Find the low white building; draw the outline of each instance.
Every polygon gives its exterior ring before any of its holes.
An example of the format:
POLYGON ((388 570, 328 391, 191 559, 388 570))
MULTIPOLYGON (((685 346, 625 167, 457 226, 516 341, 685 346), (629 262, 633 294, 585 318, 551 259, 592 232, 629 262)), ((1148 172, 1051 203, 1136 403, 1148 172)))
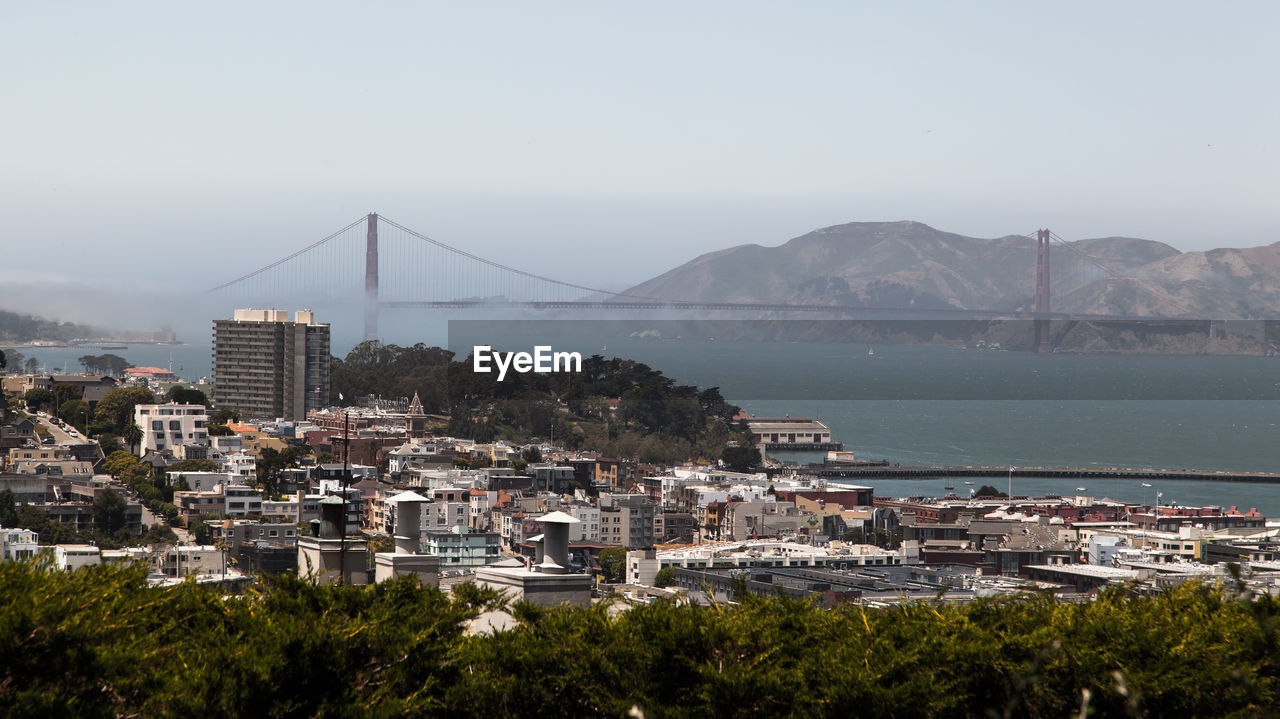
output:
POLYGON ((0 558, 6 561, 25 560, 33 558, 40 550, 38 543, 38 533, 28 529, 18 528, 6 528, 0 527, 0 558))
POLYGON ((199 574, 221 573, 225 564, 224 554, 217 547, 208 545, 167 546, 153 558, 153 568, 156 573, 169 577, 182 577, 199 574))
POLYGON ((207 409, 202 405, 167 403, 169 404, 137 404, 134 409, 134 420, 142 431, 142 439, 138 453, 143 454, 150 451, 172 450, 182 445, 193 445, 207 446, 209 442, 207 426, 208 418, 207 409))
POLYGON ((62 544, 53 546, 54 554, 54 563, 56 568, 63 571, 71 571, 86 566, 95 566, 101 563, 101 550, 97 546, 85 544, 62 544))
POLYGON ((166 472, 170 486, 177 485, 179 475, 186 481, 188 491, 211 491, 218 485, 229 485, 235 483, 239 483, 233 475, 222 472, 202 472, 185 471, 181 472, 166 472))
POLYGON ((250 514, 261 515, 263 511, 263 501, 261 493, 257 490, 244 485, 232 485, 224 487, 225 505, 224 517, 236 517, 250 514))
POLYGON ((411 441, 387 453, 388 471, 394 474, 408 469, 415 458, 421 458, 432 457, 438 454, 436 443, 413 442, 411 441))
POLYGON ((702 568, 727 567, 823 567, 836 569, 869 566, 899 565, 904 563, 904 553, 867 545, 842 544, 822 547, 775 540, 746 540, 748 541, 711 543, 671 550, 639 550, 627 552, 626 581, 632 584, 652 585, 658 570, 667 567, 702 568))
POLYGON ((242 452, 228 454, 222 461, 222 469, 226 473, 234 476, 238 484, 245 484, 247 480, 256 476, 256 457, 242 452))

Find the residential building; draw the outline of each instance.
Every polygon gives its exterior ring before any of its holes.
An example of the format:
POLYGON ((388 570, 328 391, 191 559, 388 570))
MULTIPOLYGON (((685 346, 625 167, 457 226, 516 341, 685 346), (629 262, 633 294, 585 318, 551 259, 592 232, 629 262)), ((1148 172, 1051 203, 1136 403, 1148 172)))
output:
POLYGON ((549 492, 557 494, 563 494, 572 492, 575 477, 574 468, 570 466, 560 466, 548 464, 537 464, 530 466, 527 470, 533 477, 532 490, 542 492, 549 492))
POLYGON ((647 496, 636 494, 601 494, 599 498, 600 506, 600 532, 599 541, 604 544, 614 545, 634 549, 648 548, 654 546, 654 522, 658 504, 647 496))
POLYGON ((308 411, 329 406, 330 368, 330 329, 328 324, 316 324, 313 312, 299 310, 289 322, 287 312, 276 310, 236 309, 232 320, 218 320, 214 322, 213 367, 215 382, 212 400, 214 407, 240 410, 243 419, 306 419, 308 411))
POLYGON ((98 546, 87 544, 61 544, 53 546, 54 558, 54 566, 60 571, 73 571, 81 567, 101 564, 101 551, 98 546))
POLYGON ((142 431, 142 438, 139 448, 140 455, 150 451, 174 450, 185 445, 208 446, 207 409, 202 405, 168 403, 170 404, 141 404, 134 407, 134 421, 142 431))
POLYGON ((234 485, 224 487, 223 492, 225 499, 225 506, 224 515, 230 517, 244 516, 249 514, 261 515, 263 508, 263 501, 261 492, 248 486, 234 485))
POLYGON ((569 542, 600 542, 601 514, 599 507, 583 502, 574 502, 563 509, 564 512, 579 520, 580 524, 570 525, 569 532, 569 542))
POLYGON ((0 559, 8 561, 32 559, 40 550, 38 544, 38 534, 32 530, 19 528, 6 528, 0 527, 0 559))
POLYGON ((473 568, 499 561, 501 538, 496 532, 469 532, 461 527, 456 527, 449 531, 431 531, 423 534, 422 545, 425 554, 439 556, 439 569, 442 571, 473 568))
POLYGON ((201 545, 167 546, 155 555, 153 562, 153 570, 168 577, 182 577, 200 574, 213 574, 222 573, 226 564, 226 558, 222 551, 215 546, 201 545))

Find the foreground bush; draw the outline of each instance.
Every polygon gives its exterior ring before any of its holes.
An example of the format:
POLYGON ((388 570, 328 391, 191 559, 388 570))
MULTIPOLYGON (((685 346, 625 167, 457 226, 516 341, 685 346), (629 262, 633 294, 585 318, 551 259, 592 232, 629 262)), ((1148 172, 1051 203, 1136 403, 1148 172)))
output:
POLYGON ((490 636, 467 636, 464 623, 494 602, 493 595, 467 587, 452 598, 404 580, 367 588, 314 587, 287 577, 246 596, 224 599, 190 584, 170 590, 149 590, 139 569, 98 568, 60 575, 15 562, 0 565, 0 714, 7 716, 504 716, 621 716, 637 706, 648 716, 1075 716, 1085 705, 1092 716, 1266 716, 1277 707, 1280 610, 1273 599, 1237 600, 1213 589, 1191 585, 1151 599, 1114 592, 1091 604, 1064 604, 1045 597, 986 601, 959 608, 921 603, 890 610, 820 610, 800 601, 753 598, 736 607, 701 608, 661 604, 635 608, 612 618, 604 607, 562 611, 513 606, 520 628, 490 636))

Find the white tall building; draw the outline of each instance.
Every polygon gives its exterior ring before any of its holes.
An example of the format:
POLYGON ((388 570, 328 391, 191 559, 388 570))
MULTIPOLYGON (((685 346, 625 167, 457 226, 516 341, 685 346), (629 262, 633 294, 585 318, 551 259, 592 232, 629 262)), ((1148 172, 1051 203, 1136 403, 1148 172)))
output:
POLYGON ((149 451, 170 450, 185 445, 209 446, 207 424, 208 420, 207 409, 202 405, 168 403, 170 404, 141 404, 134 406, 135 421, 142 431, 142 440, 138 454, 144 454, 149 451))

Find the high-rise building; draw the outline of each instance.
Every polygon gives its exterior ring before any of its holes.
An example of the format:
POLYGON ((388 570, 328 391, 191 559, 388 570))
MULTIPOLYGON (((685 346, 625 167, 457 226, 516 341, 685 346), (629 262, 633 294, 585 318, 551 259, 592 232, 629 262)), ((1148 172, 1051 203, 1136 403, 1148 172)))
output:
POLYGON ((305 419, 308 410, 328 407, 330 399, 330 328, 328 324, 316 324, 312 311, 296 311, 292 323, 284 310, 236 309, 232 320, 214 321, 213 360, 214 386, 212 402, 215 409, 238 409, 244 419, 305 419))

